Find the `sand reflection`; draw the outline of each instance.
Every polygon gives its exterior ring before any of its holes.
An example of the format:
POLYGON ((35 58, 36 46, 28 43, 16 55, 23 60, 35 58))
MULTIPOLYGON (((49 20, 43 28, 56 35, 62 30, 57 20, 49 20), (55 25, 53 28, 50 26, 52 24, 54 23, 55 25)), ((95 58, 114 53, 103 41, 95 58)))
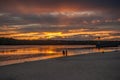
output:
POLYGON ((27 47, 19 48, 12 48, 8 49, 10 48, 5 49, 7 48, 3 49, 0 49, 0 55, 20 55, 33 54, 55 54, 56 53, 57 55, 57 52, 55 48, 56 47, 51 47, 53 46, 49 47, 29 47, 25 48, 27 47))
MULTIPOLYGON (((116 50, 117 49, 115 48, 102 48, 98 49, 93 46, 87 46, 89 45, 84 46, 78 45, 45 45, 47 46, 43 45, 42 46, 32 45, 22 45, 20 46, 0 46, 0 66, 2 65, 6 65, 11 64, 24 62, 29 61, 41 60, 46 59, 52 58, 61 57, 63 56, 62 52, 63 50, 67 50, 68 52, 68 56, 76 55, 85 54, 100 52, 108 52, 116 50)), ((118 48, 117 48, 118 51, 120 49, 118 48)))

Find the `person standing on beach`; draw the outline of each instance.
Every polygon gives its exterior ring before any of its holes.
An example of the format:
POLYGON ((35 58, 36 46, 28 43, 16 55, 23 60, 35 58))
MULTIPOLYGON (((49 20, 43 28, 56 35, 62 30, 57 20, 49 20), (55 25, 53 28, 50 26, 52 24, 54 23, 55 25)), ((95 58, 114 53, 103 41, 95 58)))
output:
POLYGON ((67 56, 68 54, 67 50, 63 50, 62 52, 63 56, 67 56))
POLYGON ((64 57, 65 55, 65 51, 63 49, 62 53, 64 57))
POLYGON ((65 54, 66 57, 68 54, 66 49, 65 54))

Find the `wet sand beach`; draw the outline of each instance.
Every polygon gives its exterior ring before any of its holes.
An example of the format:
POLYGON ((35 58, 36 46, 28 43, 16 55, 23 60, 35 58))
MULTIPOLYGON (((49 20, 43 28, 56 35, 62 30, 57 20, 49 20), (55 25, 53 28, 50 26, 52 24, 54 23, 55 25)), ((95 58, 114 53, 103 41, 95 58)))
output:
POLYGON ((70 56, 59 58, 45 60, 29 62, 22 63, 9 65, 5 66, 1 66, 0 69, 0 80, 120 80, 120 52, 118 51, 113 51, 115 52, 98 53, 84 54, 82 55, 70 56))

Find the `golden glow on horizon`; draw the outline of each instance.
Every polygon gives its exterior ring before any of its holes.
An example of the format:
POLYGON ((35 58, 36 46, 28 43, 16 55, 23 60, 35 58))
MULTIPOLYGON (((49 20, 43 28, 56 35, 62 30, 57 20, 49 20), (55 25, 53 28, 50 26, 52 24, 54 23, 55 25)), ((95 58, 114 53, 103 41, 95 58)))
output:
MULTIPOLYGON (((117 38, 115 39, 120 39, 119 33, 120 33, 118 30, 100 30, 96 29, 98 30, 93 30, 93 31, 88 28, 74 29, 73 30, 71 26, 69 23, 65 22, 64 24, 60 25, 51 25, 45 24, 47 25, 38 24, 34 24, 18 25, 4 25, 0 27, 1 32, 0 33, 0 37, 11 38, 22 40, 39 40, 54 39, 65 39, 65 38, 69 39, 79 35, 86 39, 90 38, 93 40, 96 40, 96 37, 100 36, 101 38, 102 36, 101 40, 109 40, 109 39, 111 40, 117 38), (36 29, 42 29, 40 28, 44 27, 45 25, 47 32, 40 30, 40 31, 36 29), (53 31, 49 32, 49 28, 50 27, 50 28, 55 28, 55 31, 53 31), (35 25, 35 29, 36 28, 34 32, 32 32, 32 30, 35 25), (62 29, 62 31, 61 29, 58 33, 57 27, 62 29), (95 38, 91 38, 91 36, 92 36, 95 38), (68 30, 66 30, 67 28, 68 26, 68 30), (114 36, 112 35, 117 34, 114 36), (49 27, 47 27, 46 26, 48 26, 49 26, 49 27), (70 26, 70 30, 69 28, 70 26), (65 31, 64 29, 65 27, 65 31), (25 28, 25 32, 24 30, 25 28), (22 31, 23 29, 23 33, 22 31), (33 28, 30 28, 31 27, 33 28)), ((100 20, 93 20, 93 22, 91 23, 95 24, 100 22, 100 20)), ((71 14, 67 13, 62 13, 60 14, 71 15, 72 13, 71 14)), ((79 14, 79 15, 82 14, 82 13, 78 14, 80 13, 75 13, 74 11, 74 15, 79 14)), ((75 25, 75 27, 79 27, 77 28, 81 27, 79 25, 75 25)), ((57 13, 53 14, 51 15, 56 15, 57 13)), ((87 24, 86 20, 84 23, 87 24)), ((83 13, 85 14, 87 14, 87 12, 83 13)), ((119 19, 118 17, 118 19, 117 22, 119 19)), ((64 21, 64 18, 63 19, 64 21)))
POLYGON ((57 39, 58 37, 62 39, 69 37, 69 38, 76 35, 81 35, 85 37, 94 36, 94 37, 98 37, 98 36, 102 37, 101 40, 112 39, 116 38, 120 38, 120 36, 112 36, 111 33, 117 33, 119 32, 111 31, 90 31, 87 29, 80 29, 78 30, 70 30, 67 32, 36 32, 24 33, 20 33, 10 34, 4 35, 4 37, 8 37, 18 39, 30 40, 34 40, 43 39, 43 40, 48 39, 57 39))
POLYGON ((120 39, 120 36, 109 36, 101 38, 101 40, 112 39, 113 39, 115 38, 120 39))
POLYGON ((62 37, 63 37, 63 36, 62 32, 43 32, 43 33, 46 37, 46 39, 51 39, 57 37, 57 36, 62 37))

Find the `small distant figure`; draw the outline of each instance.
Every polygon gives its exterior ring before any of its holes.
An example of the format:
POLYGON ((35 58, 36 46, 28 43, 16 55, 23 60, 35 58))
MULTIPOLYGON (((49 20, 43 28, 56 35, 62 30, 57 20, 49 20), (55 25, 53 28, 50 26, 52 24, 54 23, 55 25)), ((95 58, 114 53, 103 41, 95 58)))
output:
POLYGON ((65 51, 65 56, 67 56, 68 55, 68 51, 66 49, 65 51))
POLYGON ((104 53, 104 51, 101 52, 104 53))
POLYGON ((99 35, 98 40, 101 40, 101 37, 99 35))
POLYGON ((65 51, 63 49, 62 53, 64 57, 65 55, 65 51))
POLYGON ((62 52, 63 56, 68 56, 68 54, 67 50, 63 50, 62 52))

